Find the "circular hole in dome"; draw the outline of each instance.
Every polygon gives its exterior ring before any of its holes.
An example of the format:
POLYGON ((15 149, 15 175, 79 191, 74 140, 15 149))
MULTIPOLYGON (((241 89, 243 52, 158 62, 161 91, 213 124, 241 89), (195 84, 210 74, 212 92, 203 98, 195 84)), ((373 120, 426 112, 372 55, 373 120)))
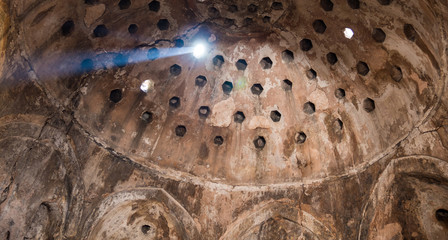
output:
POLYGON ((331 52, 327 54, 326 57, 328 63, 332 65, 336 64, 338 61, 337 55, 335 53, 331 52))
POLYGON ((151 89, 154 87, 154 82, 152 82, 152 81, 148 79, 148 80, 143 81, 143 82, 140 87, 141 91, 145 92, 146 93, 151 89))
POLYGON ((391 71, 390 75, 393 80, 397 82, 400 82, 401 81, 403 76, 401 68, 397 66, 393 66, 391 70, 391 71))
POLYGON ((228 10, 229 12, 234 13, 238 11, 238 6, 233 4, 231 5, 229 5, 228 10))
POLYGON ((311 50, 313 47, 312 41, 308 39, 302 39, 300 42, 300 46, 301 50, 306 52, 307 51, 311 50))
POLYGON ((261 84, 254 84, 251 88, 251 92, 255 95, 260 95, 263 91, 264 90, 261 84))
POLYGON ((158 29, 162 31, 168 30, 170 26, 170 24, 168 20, 166 19, 160 19, 157 24, 158 29))
POLYGON ((175 132, 176 136, 180 137, 184 137, 187 131, 186 127, 182 125, 180 125, 175 128, 175 132))
POLYGON ((273 112, 272 110, 270 114, 270 118, 271 118, 273 122, 279 122, 281 119, 281 113, 279 111, 275 110, 273 112))
POLYGON ((272 68, 273 63, 271 59, 268 57, 264 57, 260 62, 261 67, 266 70, 272 68))
POLYGON ((346 94, 344 89, 340 88, 339 88, 335 90, 335 97, 339 99, 341 99, 345 98, 346 94))
POLYGON ((372 37, 374 40, 375 41, 379 43, 383 43, 384 42, 386 38, 386 34, 385 33, 382 29, 378 28, 375 28, 372 33, 372 37))
POLYGON ((199 87, 204 87, 206 85, 207 81, 206 77, 201 75, 200 75, 196 77, 195 81, 195 85, 199 87))
POLYGON ((224 20, 224 26, 229 27, 233 25, 235 25, 235 21, 234 19, 226 18, 224 20))
POLYGON ((208 50, 207 49, 207 45, 203 43, 198 43, 194 46, 192 54, 196 59, 200 59, 201 58, 205 55, 206 55, 208 50))
POLYGON ((306 75, 309 80, 315 79, 317 76, 317 74, 315 70, 311 68, 312 69, 310 69, 306 71, 306 75))
POLYGON ((122 54, 118 54, 114 57, 113 62, 115 66, 120 68, 126 66, 126 65, 128 62, 128 57, 122 54))
POLYGON ((174 42, 174 46, 178 48, 180 48, 184 47, 184 41, 181 39, 175 39, 174 42))
POLYGON ((208 10, 208 14, 210 18, 216 18, 220 17, 220 13, 218 9, 214 7, 209 7, 208 10))
POLYGON ((393 0, 376 0, 382 5, 389 5, 392 1, 393 0))
POLYGON ((130 7, 131 3, 131 1, 129 0, 120 0, 120 3, 119 1, 118 5, 120 9, 121 10, 128 9, 130 7))
POLYGON ((368 63, 362 62, 364 61, 359 61, 356 67, 357 69, 358 74, 363 75, 361 76, 365 76, 369 73, 370 69, 367 64, 368 63))
POLYGON ((348 39, 351 39, 354 35, 354 31, 350 28, 345 28, 343 34, 344 32, 344 36, 348 39))
POLYGON ((152 228, 148 225, 143 225, 141 228, 142 233, 144 234, 148 234, 148 233, 151 229, 152 228))
POLYGON ((122 90, 120 89, 115 89, 111 91, 110 94, 109 98, 111 102, 116 103, 120 102, 122 98, 122 90))
POLYGON ((360 1, 358 0, 347 0, 347 2, 350 8, 355 9, 359 9, 360 7, 360 1))
POLYGON ((73 21, 71 20, 67 21, 61 26, 61 32, 63 36, 67 36, 71 34, 73 32, 75 25, 73 21))
POLYGON ((295 143, 300 144, 306 143, 305 142, 307 138, 307 135, 303 132, 299 132, 297 133, 296 133, 294 138, 295 142, 295 143))
POLYGON ((293 61, 294 61, 294 53, 291 51, 287 49, 282 52, 282 59, 285 63, 289 63, 293 61))
POLYGON ((198 111, 199 117, 203 119, 207 118, 209 116, 210 112, 210 108, 207 106, 201 106, 198 111))
POLYGON ((99 38, 107 36, 109 32, 107 28, 104 24, 100 24, 102 25, 99 25, 95 28, 93 32, 94 36, 99 38))
POLYGON ((317 19, 319 20, 315 20, 312 25, 315 32, 321 34, 323 34, 326 30, 327 27, 323 20, 317 19))
POLYGON ((271 6, 272 9, 275 10, 283 10, 283 6, 282 2, 273 2, 271 6))
POLYGON ((284 81, 283 79, 282 88, 286 91, 290 91, 292 90, 292 86, 293 84, 290 80, 286 79, 284 81))
POLYGON ((223 56, 221 55, 216 55, 212 60, 213 65, 217 67, 217 68, 221 68, 221 67, 224 63, 225 62, 223 56))
POLYGON ((253 19, 248 17, 243 20, 243 24, 244 26, 248 26, 252 24, 253 23, 253 19))
POLYGON ((448 210, 444 209, 439 209, 435 212, 435 216, 437 220, 438 221, 444 223, 447 227, 448 225, 448 210))
POLYGON ((153 1, 151 1, 148 5, 150 11, 157 12, 160 10, 160 2, 155 0, 153 1))
POLYGON ((269 16, 264 16, 262 21, 265 23, 269 23, 271 19, 271 17, 269 16))
POLYGON ((259 149, 263 149, 265 147, 266 143, 266 141, 264 137, 260 136, 258 136, 253 142, 255 146, 255 148, 259 149))
POLYGON ((404 27, 404 33, 407 39, 411 41, 415 41, 417 37, 417 33, 414 27, 410 24, 405 24, 404 27))
POLYGON ((333 3, 331 0, 321 0, 320 3, 320 4, 323 10, 324 9, 326 11, 332 11, 333 9, 334 4, 333 3))
POLYGON ((238 123, 242 123, 245 119, 245 116, 243 112, 239 111, 237 111, 234 115, 234 122, 238 123))
POLYGON ((169 100, 169 106, 174 109, 179 108, 181 103, 180 102, 180 98, 175 96, 173 97, 169 100))
POLYGON ((180 66, 176 64, 175 64, 171 66, 170 69, 170 73, 172 76, 176 76, 180 75, 182 70, 181 66, 180 66))
POLYGON ((156 48, 152 48, 148 50, 147 57, 150 60, 154 60, 158 58, 160 54, 160 51, 156 48))
POLYGON ((135 34, 138 30, 138 26, 135 24, 130 24, 128 28, 128 32, 131 34, 135 34))
POLYGON ((222 89, 224 94, 229 95, 233 89, 233 83, 229 82, 230 81, 225 81, 222 86, 222 89))
POLYGON ((248 12, 253 13, 257 12, 258 8, 258 6, 254 4, 250 4, 247 8, 248 12))
POLYGON ((235 64, 237 69, 243 71, 247 68, 247 62, 243 59, 239 59, 235 64))
POLYGON ((224 140, 222 136, 216 136, 213 141, 215 145, 220 146, 224 143, 224 140))
POLYGON ((81 62, 80 66, 81 64, 80 69, 81 67, 81 72, 89 72, 93 70, 94 68, 94 62, 90 59, 85 59, 81 62))
POLYGON ((146 122, 149 123, 153 121, 153 114, 150 112, 147 111, 145 112, 141 115, 141 119, 146 122))
POLYGON ((370 99, 371 98, 366 98, 363 102, 363 109, 367 112, 369 113, 375 110, 375 104, 374 100, 370 99))
POLYGON ((311 114, 315 113, 315 107, 314 103, 310 102, 306 102, 303 107, 303 111, 307 114, 311 115, 311 114))
POLYGON ((217 136, 213 139, 213 143, 218 146, 221 146, 224 142, 224 138, 221 136, 217 136))

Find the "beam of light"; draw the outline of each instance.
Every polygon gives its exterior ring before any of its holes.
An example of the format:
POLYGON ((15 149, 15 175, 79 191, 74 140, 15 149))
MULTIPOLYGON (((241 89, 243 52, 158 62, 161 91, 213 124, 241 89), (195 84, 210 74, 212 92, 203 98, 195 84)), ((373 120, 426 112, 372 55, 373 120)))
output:
POLYGON ((349 28, 345 28, 344 33, 344 34, 347 39, 351 39, 352 38, 354 34, 353 30, 349 28))
MULTIPOLYGON (((53 81, 60 79, 67 79, 73 86, 77 85, 77 78, 86 73, 92 73, 99 70, 105 70, 124 67, 130 65, 148 62, 154 62, 166 58, 180 56, 185 57, 190 61, 189 57, 198 57, 203 56, 209 52, 209 46, 205 43, 201 42, 191 46, 179 48, 159 48, 146 46, 133 49, 125 50, 118 52, 110 52, 106 50, 87 52, 78 52, 50 53, 35 59, 30 63, 33 70, 26 72, 32 79, 39 80, 40 82, 53 81)), ((6 85, 16 85, 12 81, 2 83, 6 85)), ((149 87, 147 91, 151 90, 151 83, 149 87)))
POLYGON ((203 43, 197 43, 193 49, 193 56, 198 59, 202 57, 206 54, 207 50, 207 48, 205 44, 203 43))

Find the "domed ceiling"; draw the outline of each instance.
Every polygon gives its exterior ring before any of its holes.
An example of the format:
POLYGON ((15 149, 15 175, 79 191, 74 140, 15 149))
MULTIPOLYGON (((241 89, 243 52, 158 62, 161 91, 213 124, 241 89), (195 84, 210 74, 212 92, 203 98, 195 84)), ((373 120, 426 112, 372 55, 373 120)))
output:
MULTIPOLYGON (((405 225, 391 225, 382 220, 395 221, 394 217, 382 217, 393 206, 401 206, 400 199, 413 195, 409 203, 416 205, 441 188, 430 185, 434 177, 442 186, 448 181, 427 169, 443 169, 448 141, 446 125, 446 30, 444 24, 448 7, 442 1, 366 0, 271 0, 267 1, 233 0, 77 0, 57 1, 16 0, 0 6, 0 18, 5 20, 0 32, 12 31, 18 42, 13 54, 0 57, 4 67, 28 69, 25 74, 41 94, 37 97, 24 91, 17 95, 34 105, 21 111, 19 99, 9 110, 0 111, 0 134, 16 136, 12 128, 30 131, 36 127, 10 127, 10 121, 43 122, 42 130, 30 135, 53 143, 61 154, 67 152, 85 160, 75 164, 81 181, 66 188, 69 200, 74 188, 87 200, 77 200, 77 208, 88 209, 77 217, 80 226, 65 227, 74 238, 91 239, 149 238, 160 239, 285 239, 289 236, 300 239, 372 239, 378 236, 415 236, 413 232, 398 231, 405 225), (101 174, 116 175, 121 186, 102 191, 87 184, 98 179, 101 174), (107 155, 119 159, 125 171, 105 161, 107 155), (205 55, 197 58, 194 51, 199 44, 205 45, 205 55), (402 178, 407 184, 406 193, 395 186, 402 178), (414 179, 412 165, 416 170, 426 177, 414 179), (353 209, 359 214, 351 219, 345 209, 353 209), (47 125, 59 129, 50 131, 43 131, 47 125), (49 120, 61 115, 66 116, 55 122, 49 120), (425 194, 409 195, 414 190, 425 194), (352 229, 348 234, 341 226, 352 229), (11 20, 14 27, 6 28, 11 20), (383 203, 385 196, 392 197, 383 203)), ((426 236, 443 236, 443 231, 427 224, 433 212, 448 208, 442 201, 434 200, 429 207, 414 208, 426 214, 424 219, 415 220, 415 229, 433 233, 426 236)), ((1 49, 8 50, 11 38, 0 38, 1 49)), ((46 202, 35 211, 41 214, 54 206, 46 202)), ((14 90, 4 94, 0 92, 0 99, 14 99, 14 90)), ((9 141, 3 149, 16 148, 9 141)), ((6 166, 0 173, 9 177, 6 166)), ((15 159, 15 153, 6 159, 15 159)))
POLYGON ((234 184, 262 184, 292 182, 345 174, 379 159, 421 123, 438 101, 440 93, 440 60, 434 54, 440 47, 424 40, 436 27, 431 16, 403 18, 392 13, 414 7, 430 11, 427 5, 419 3, 402 5, 373 1, 362 2, 352 1, 265 1, 261 2, 239 1, 121 1, 108 2, 46 3, 23 23, 23 32, 37 77, 62 106, 73 97, 75 117, 94 140, 142 165, 155 168, 172 175, 185 174, 210 181, 234 184), (190 52, 198 41, 208 42, 207 55, 197 60, 190 52), (146 79, 150 89, 145 92, 139 88, 146 79), (53 34, 35 30, 47 25, 53 34), (70 15, 57 13, 75 7, 70 15), (355 33, 350 39, 345 36, 346 29, 355 33), (68 76, 59 80, 60 74, 68 76))

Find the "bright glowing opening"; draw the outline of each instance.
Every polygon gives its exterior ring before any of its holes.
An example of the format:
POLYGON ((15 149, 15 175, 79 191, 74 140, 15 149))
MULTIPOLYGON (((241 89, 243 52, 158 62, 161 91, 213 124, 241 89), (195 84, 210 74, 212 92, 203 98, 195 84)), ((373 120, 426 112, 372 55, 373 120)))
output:
POLYGON ((354 34, 353 30, 349 28, 345 28, 344 33, 344 34, 347 39, 351 39, 352 38, 354 34))
POLYGON ((142 91, 146 93, 152 88, 153 88, 154 84, 151 80, 145 80, 141 85, 140 87, 141 91, 142 91))
POLYGON ((197 44, 196 44, 193 50, 193 56, 196 58, 200 58, 204 56, 206 52, 207 49, 205 44, 203 43, 199 43, 197 44))

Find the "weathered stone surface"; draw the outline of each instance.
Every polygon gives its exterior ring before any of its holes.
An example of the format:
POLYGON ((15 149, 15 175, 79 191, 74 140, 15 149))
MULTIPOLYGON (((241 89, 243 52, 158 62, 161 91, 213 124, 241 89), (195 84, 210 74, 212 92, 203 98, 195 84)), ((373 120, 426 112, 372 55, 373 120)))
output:
POLYGON ((448 239, 448 190, 448 137, 447 40, 448 4, 443 1, 351 1, 338 0, 312 1, 248 1, 70 0, 66 1, 8 0, 0 4, 0 239, 448 239), (208 44, 206 55, 196 60, 191 53, 197 41, 208 44), (349 40, 342 32, 350 27, 355 34, 349 40))
POLYGON ((255 116, 251 118, 249 123, 248 128, 253 130, 258 128, 265 129, 269 129, 270 127, 270 123, 269 119, 263 116, 255 116))
POLYGON ((220 127, 229 127, 233 119, 233 114, 235 111, 235 104, 233 98, 227 98, 229 99, 216 103, 213 107, 212 114, 210 118, 209 123, 211 126, 220 127))
POLYGON ((106 9, 106 5, 104 4, 98 4, 88 7, 86 7, 85 10, 84 22, 87 27, 89 27, 99 19, 104 13, 106 9))

